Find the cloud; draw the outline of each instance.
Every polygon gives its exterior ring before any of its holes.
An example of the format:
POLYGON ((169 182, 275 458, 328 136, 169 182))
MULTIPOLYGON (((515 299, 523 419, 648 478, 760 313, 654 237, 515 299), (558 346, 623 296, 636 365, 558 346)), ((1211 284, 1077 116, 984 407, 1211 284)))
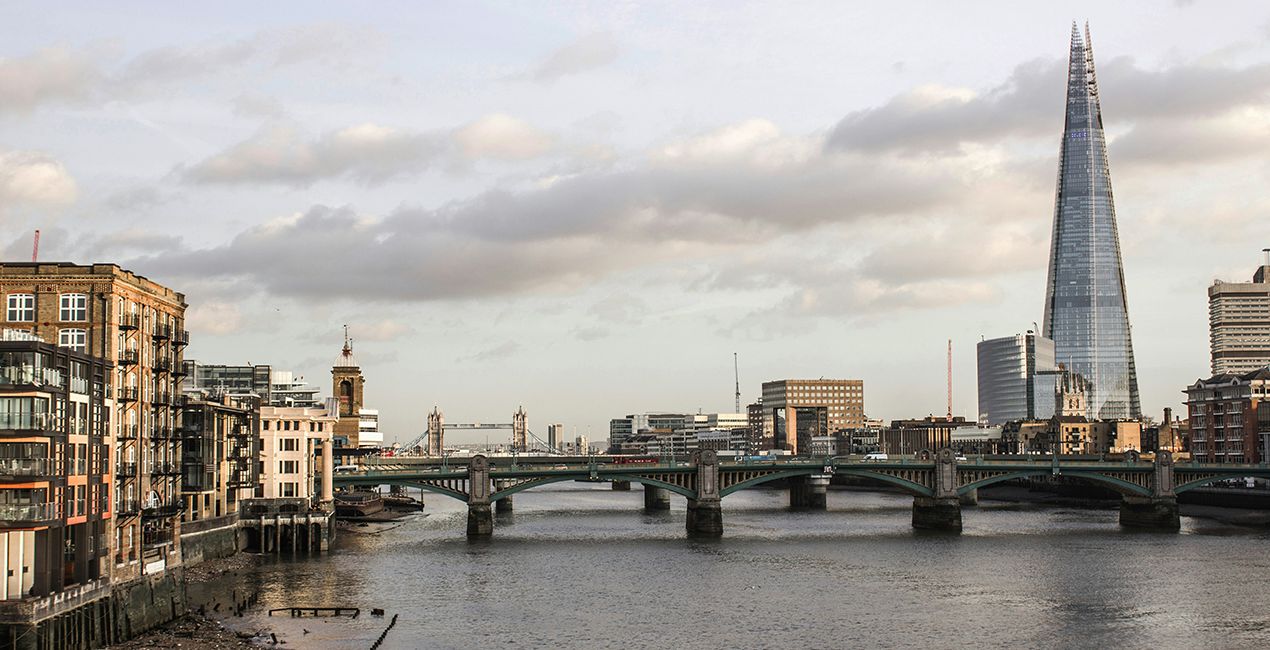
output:
POLYGON ((453 137, 463 154, 470 159, 490 158, 494 159, 519 160, 538 157, 552 148, 552 138, 523 121, 504 114, 493 114, 475 121, 456 130, 453 137))
POLYGON ((444 151, 444 142, 436 135, 413 133, 379 125, 368 123, 326 133, 310 141, 296 128, 284 125, 267 125, 251 137, 185 170, 184 177, 189 181, 201 183, 275 183, 303 187, 321 179, 345 177, 367 184, 379 183, 426 168, 444 151))
POLYGON ((63 164, 45 153, 30 151, 0 151, 0 211, 6 206, 18 204, 29 204, 59 206, 74 203, 78 195, 77 185, 63 164))
POLYGON ((359 341, 386 342, 397 340, 407 335, 414 333, 414 329, 408 325, 392 319, 388 319, 370 323, 355 323, 351 329, 355 339, 359 341))
POLYGON ((500 360, 509 357, 518 352, 521 348, 520 344, 514 341, 508 341, 498 345, 478 352, 470 356, 457 358, 455 362, 484 362, 500 360))
POLYGON ((1262 156, 1270 147, 1270 107, 1238 109, 1213 118, 1181 120, 1150 119, 1141 121, 1130 130, 1112 141, 1110 155, 1113 163, 1139 165, 1154 167, 1180 167, 1236 160, 1249 157, 1262 156))
POLYGON ((257 184, 274 183, 304 188, 318 181, 344 178, 371 185, 422 172, 436 164, 473 161, 482 159, 523 160, 543 155, 552 149, 552 138, 523 121, 506 115, 494 113, 448 132, 441 130, 418 132, 369 123, 332 131, 310 138, 297 127, 284 123, 268 123, 249 138, 180 171, 185 180, 196 183, 219 184, 257 184))
POLYGON ((27 113, 45 102, 80 102, 90 97, 95 87, 101 80, 102 74, 87 53, 61 48, 45 48, 21 58, 13 59, 0 58, 0 112, 6 111, 27 113))
POLYGON ((241 330, 243 323, 242 315, 237 305, 229 302, 209 301, 193 303, 187 312, 186 324, 195 338, 200 334, 221 335, 233 334, 241 330))
MULTIPOLYGON (((1039 137, 1057 140, 1062 128, 1066 67, 1064 60, 1038 60, 1019 65, 1004 82, 983 92, 959 88, 925 86, 900 94, 882 105, 848 114, 833 129, 827 143, 832 148, 861 151, 895 151, 909 154, 952 151, 968 144, 997 144, 1010 137, 1039 137)), ((1131 59, 1123 57, 1099 64, 1098 71, 1104 114, 1111 125, 1125 125, 1148 119, 1169 119, 1178 123, 1190 119, 1207 119, 1248 107, 1264 107, 1270 97, 1270 64, 1233 67, 1206 61, 1187 62, 1155 70, 1142 69, 1131 59)))
POLYGON ((111 193, 104 200, 105 205, 113 210, 124 212, 132 212, 141 211, 153 208, 171 201, 172 197, 164 194, 158 188, 150 186, 139 186, 117 190, 111 193))
POLYGON ((116 65, 110 55, 97 49, 45 48, 20 58, 0 59, 0 112, 29 113, 37 107, 48 104, 102 103, 155 92, 170 86, 190 83, 232 70, 243 70, 253 67, 260 71, 299 64, 320 63, 327 68, 343 65, 376 42, 365 29, 336 25, 311 25, 274 30, 264 30, 241 38, 183 46, 164 46, 144 51, 116 65))
POLYGON ((609 32, 597 32, 582 37, 570 44, 554 51, 544 60, 526 75, 530 79, 541 83, 552 82, 566 76, 575 75, 611 64, 617 59, 620 53, 620 46, 609 32))

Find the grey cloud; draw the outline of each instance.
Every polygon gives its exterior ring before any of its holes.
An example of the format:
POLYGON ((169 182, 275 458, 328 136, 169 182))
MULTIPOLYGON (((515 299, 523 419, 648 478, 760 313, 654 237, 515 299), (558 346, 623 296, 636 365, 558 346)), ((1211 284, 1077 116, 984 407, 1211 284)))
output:
POLYGON ((321 179, 345 176, 367 184, 380 183, 401 175, 425 169, 441 155, 447 145, 442 135, 413 133, 370 124, 329 132, 310 141, 295 127, 275 124, 266 126, 250 138, 183 171, 185 180, 200 183, 278 183, 302 187, 321 179))
MULTIPOLYGON (((1017 67, 1005 82, 980 94, 936 88, 921 88, 899 95, 883 105, 849 114, 833 128, 827 146, 839 149, 864 151, 937 152, 954 150, 966 143, 993 143, 1012 136, 1057 138, 1061 130, 1066 67, 1062 60, 1033 61, 1017 67)), ((1098 72, 1104 113, 1111 122, 1126 125, 1142 119, 1210 117, 1248 106, 1264 106, 1270 96, 1270 64, 1235 67, 1194 61, 1156 70, 1145 70, 1123 56, 1099 65, 1098 72)))
POLYGON ((521 349, 520 344, 514 341, 508 341, 501 344, 481 351, 467 357, 456 358, 456 362, 484 362, 500 360, 511 356, 521 349))
POLYGON ((7 111, 25 113, 46 102, 80 102, 92 96, 94 87, 101 81, 102 74, 88 53, 61 48, 47 48, 18 59, 0 59, 0 112, 7 111))
POLYGON ((104 204, 112 210, 133 212, 147 210, 169 202, 172 198, 154 187, 150 186, 140 186, 114 191, 104 199, 104 204))
POLYGON ((1153 167, 1175 167, 1197 165, 1264 155, 1270 145, 1270 121, 1263 116, 1237 116, 1206 120, 1144 120, 1112 142, 1110 154, 1113 164, 1125 163, 1153 167))
POLYGON ((554 51, 528 74, 528 78, 538 82, 552 82, 562 77, 577 74, 607 65, 615 61, 620 53, 619 45, 610 33, 600 32, 584 36, 570 44, 554 51))

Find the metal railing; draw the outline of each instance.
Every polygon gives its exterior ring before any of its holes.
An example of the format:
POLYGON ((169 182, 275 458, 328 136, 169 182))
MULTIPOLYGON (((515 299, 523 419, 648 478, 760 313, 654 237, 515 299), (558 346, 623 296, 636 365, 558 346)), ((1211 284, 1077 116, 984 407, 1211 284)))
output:
POLYGON ((137 401, 139 394, 137 387, 121 387, 117 389, 117 399, 122 402, 137 401))
POLYGON ((52 414, 44 413, 0 413, 0 430, 41 430, 45 431, 54 430, 56 421, 52 414))
POLYGON ((139 361, 139 352, 136 350, 125 350, 119 354, 119 365, 126 366, 136 365, 139 361))
POLYGON ((24 505, 0 504, 0 521, 11 522, 36 522, 54 519, 56 514, 56 508, 54 503, 41 503, 24 505))
POLYGON ((139 500, 135 499, 120 499, 115 509, 115 514, 122 516, 134 516, 140 512, 139 500))
POLYGON ((121 462, 116 464, 115 471, 115 476, 116 480, 125 480, 133 478, 136 476, 138 465, 136 462, 121 462))
POLYGON ((58 369, 45 367, 39 368, 32 366, 1 366, 0 371, 0 385, 60 386, 62 382, 62 374, 58 369))
POLYGON ((55 474, 55 464, 51 459, 43 458, 5 458, 0 460, 0 477, 15 477, 48 476, 55 474))
POLYGON ((140 314, 124 314, 121 315, 119 327, 126 330, 140 328, 141 320, 140 314))
POLYGON ((152 332, 152 337, 157 340, 170 338, 172 331, 172 327, 167 324, 156 324, 152 332))
POLYGON ((172 361, 171 357, 165 356, 155 356, 151 362, 151 368, 156 372, 169 372, 172 368, 172 361))
POLYGON ((140 430, 139 425, 133 424, 120 425, 120 429, 116 439, 123 440, 131 440, 135 439, 139 436, 140 430))
POLYGON ((181 346, 188 345, 189 341, 189 331, 182 329, 172 329, 172 344, 181 346))

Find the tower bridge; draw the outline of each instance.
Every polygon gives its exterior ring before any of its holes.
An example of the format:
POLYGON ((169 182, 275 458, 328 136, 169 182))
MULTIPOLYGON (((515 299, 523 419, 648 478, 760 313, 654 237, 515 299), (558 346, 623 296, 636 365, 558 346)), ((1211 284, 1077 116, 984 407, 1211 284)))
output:
POLYGON ((1121 494, 1120 522, 1122 526, 1174 530, 1180 527, 1176 495, 1218 480, 1248 477, 1270 478, 1270 465, 1175 463, 1168 452, 1159 452, 1151 462, 1130 458, 1122 461, 1023 455, 1010 459, 960 461, 950 448, 935 452, 924 451, 913 457, 878 462, 847 457, 819 458, 800 457, 752 462, 721 462, 713 451, 698 451, 689 462, 628 463, 621 457, 567 458, 552 466, 511 461, 498 467, 483 455, 435 464, 408 462, 415 459, 388 458, 370 461, 358 471, 334 476, 335 486, 406 486, 434 492, 468 503, 468 537, 487 537, 493 533, 492 504, 510 507, 512 496, 524 490, 564 481, 611 482, 616 486, 638 482, 644 486, 646 510, 668 510, 671 492, 687 499, 686 531, 692 536, 719 537, 723 531, 721 499, 744 489, 782 480, 790 486, 790 506, 824 510, 831 476, 840 475, 876 480, 913 495, 912 524, 917 529, 962 530, 961 504, 977 500, 977 489, 1005 481, 1041 476, 1063 476, 1106 487, 1121 494))
POLYGON ((530 443, 531 438, 542 449, 552 452, 558 451, 551 448, 529 430, 527 415, 522 405, 514 412, 510 423, 447 423, 439 407, 435 407, 428 415, 426 432, 402 446, 407 450, 422 446, 428 456, 440 457, 444 455, 444 439, 446 430, 499 430, 506 429, 511 431, 510 447, 513 452, 526 452, 532 450, 530 443))

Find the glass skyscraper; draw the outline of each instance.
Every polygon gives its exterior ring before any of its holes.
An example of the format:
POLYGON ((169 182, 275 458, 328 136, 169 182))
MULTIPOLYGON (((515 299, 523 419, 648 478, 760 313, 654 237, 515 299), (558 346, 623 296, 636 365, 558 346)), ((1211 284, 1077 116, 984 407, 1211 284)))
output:
POLYGON ((1065 124, 1061 146, 1053 231, 1042 333, 1054 341, 1056 361, 1084 377, 1088 386, 1088 417, 1099 419, 1140 418, 1141 411, 1127 309, 1126 294, 1103 126, 1088 26, 1083 37, 1073 23, 1069 68, 1065 124))

